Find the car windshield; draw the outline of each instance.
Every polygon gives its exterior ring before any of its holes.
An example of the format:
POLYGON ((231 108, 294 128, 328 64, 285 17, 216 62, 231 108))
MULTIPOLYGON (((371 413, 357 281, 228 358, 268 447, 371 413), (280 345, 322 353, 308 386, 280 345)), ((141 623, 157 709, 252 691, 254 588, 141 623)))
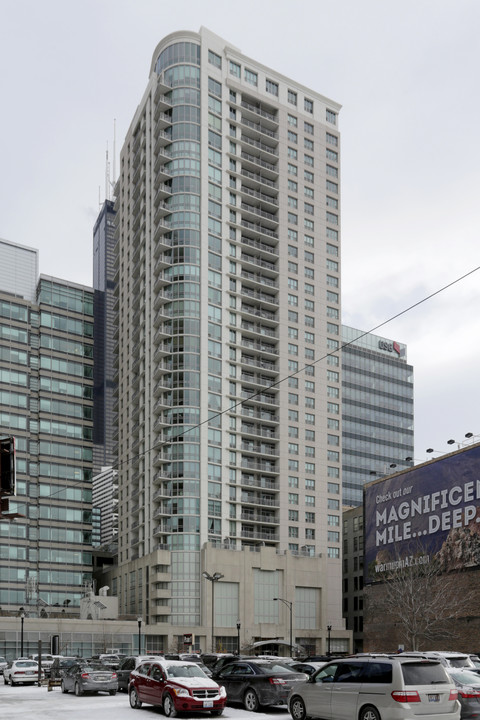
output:
POLYGON ((191 665, 172 665, 167 667, 166 670, 167 676, 173 678, 198 677, 206 677, 202 669, 198 665, 195 664, 191 665))
POLYGON ((68 659, 64 660, 60 660, 59 663, 59 667, 63 668, 68 667, 70 667, 76 663, 76 660, 74 659, 68 659))
POLYGON ((36 662, 32 661, 19 661, 15 663, 16 667, 30 668, 33 667, 35 668, 39 666, 36 662))
POLYGON ((93 663, 91 664, 87 664, 79 666, 79 670, 83 673, 93 672, 97 672, 99 671, 104 672, 111 671, 103 665, 99 663, 93 663))
POLYGON ((449 673, 456 683, 465 685, 480 686, 480 677, 478 674, 467 669, 461 670, 452 669, 449 673))

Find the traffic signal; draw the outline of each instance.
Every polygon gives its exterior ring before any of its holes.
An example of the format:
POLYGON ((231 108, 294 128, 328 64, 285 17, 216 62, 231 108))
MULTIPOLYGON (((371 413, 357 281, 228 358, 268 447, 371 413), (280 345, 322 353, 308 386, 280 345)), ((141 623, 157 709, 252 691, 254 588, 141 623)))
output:
POLYGON ((15 441, 13 436, 0 438, 0 495, 14 495, 15 493, 16 470, 15 461, 15 441))

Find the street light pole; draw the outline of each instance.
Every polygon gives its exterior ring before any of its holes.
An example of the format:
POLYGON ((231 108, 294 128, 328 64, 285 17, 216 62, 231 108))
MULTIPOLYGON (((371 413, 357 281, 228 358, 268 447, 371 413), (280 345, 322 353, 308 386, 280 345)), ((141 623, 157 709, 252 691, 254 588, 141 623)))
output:
POLYGON ((293 652, 292 629, 292 616, 293 602, 279 597, 277 598, 273 598, 274 601, 279 601, 285 604, 289 609, 289 626, 290 646, 290 654, 293 658, 293 652))
POLYGON ((239 619, 236 624, 237 630, 237 655, 240 655, 240 635, 241 623, 239 619))
POLYGON ((141 633, 142 617, 139 616, 137 619, 138 627, 138 654, 141 655, 141 633))
POLYGON ((21 623, 21 640, 20 657, 24 658, 24 625, 25 613, 22 611, 20 615, 21 623))
POLYGON ((215 594, 214 590, 215 586, 215 583, 225 576, 220 573, 216 572, 212 575, 205 571, 202 574, 205 579, 209 580, 212 584, 212 607, 211 614, 212 612, 211 621, 211 646, 212 652, 215 652, 214 641, 214 621, 215 617, 214 614, 215 594))
POLYGON ((329 624, 327 626, 328 635, 327 642, 327 655, 330 656, 331 654, 331 634, 332 626, 333 625, 329 624))

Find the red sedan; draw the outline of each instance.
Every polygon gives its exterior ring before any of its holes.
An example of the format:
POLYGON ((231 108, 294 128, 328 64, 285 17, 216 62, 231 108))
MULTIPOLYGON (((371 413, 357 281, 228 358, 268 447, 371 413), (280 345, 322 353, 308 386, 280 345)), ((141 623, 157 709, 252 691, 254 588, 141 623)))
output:
POLYGON ((131 673, 128 690, 131 708, 140 708, 144 703, 162 707, 165 715, 172 718, 179 712, 193 712, 204 711, 216 716, 221 715, 224 709, 226 697, 225 689, 207 676, 197 664, 192 662, 153 659, 142 663, 131 673))

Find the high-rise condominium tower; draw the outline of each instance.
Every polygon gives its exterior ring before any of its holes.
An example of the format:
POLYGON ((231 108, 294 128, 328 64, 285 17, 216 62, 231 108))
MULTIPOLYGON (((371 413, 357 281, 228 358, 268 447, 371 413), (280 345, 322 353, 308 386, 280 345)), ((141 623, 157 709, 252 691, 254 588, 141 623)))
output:
POLYGON ((293 609, 293 640, 321 648, 329 623, 342 644, 340 542, 341 480, 341 371, 338 350, 340 337, 339 158, 338 104, 245 56, 203 27, 199 32, 177 32, 163 39, 154 51, 148 84, 122 147, 116 195, 116 256, 118 403, 119 565, 111 584, 120 597, 120 611, 142 614, 149 625, 164 624, 166 639, 192 631, 202 644, 234 648, 239 619, 247 641, 287 635, 289 611, 293 609), (212 629, 210 616, 212 594, 216 602, 212 629))

